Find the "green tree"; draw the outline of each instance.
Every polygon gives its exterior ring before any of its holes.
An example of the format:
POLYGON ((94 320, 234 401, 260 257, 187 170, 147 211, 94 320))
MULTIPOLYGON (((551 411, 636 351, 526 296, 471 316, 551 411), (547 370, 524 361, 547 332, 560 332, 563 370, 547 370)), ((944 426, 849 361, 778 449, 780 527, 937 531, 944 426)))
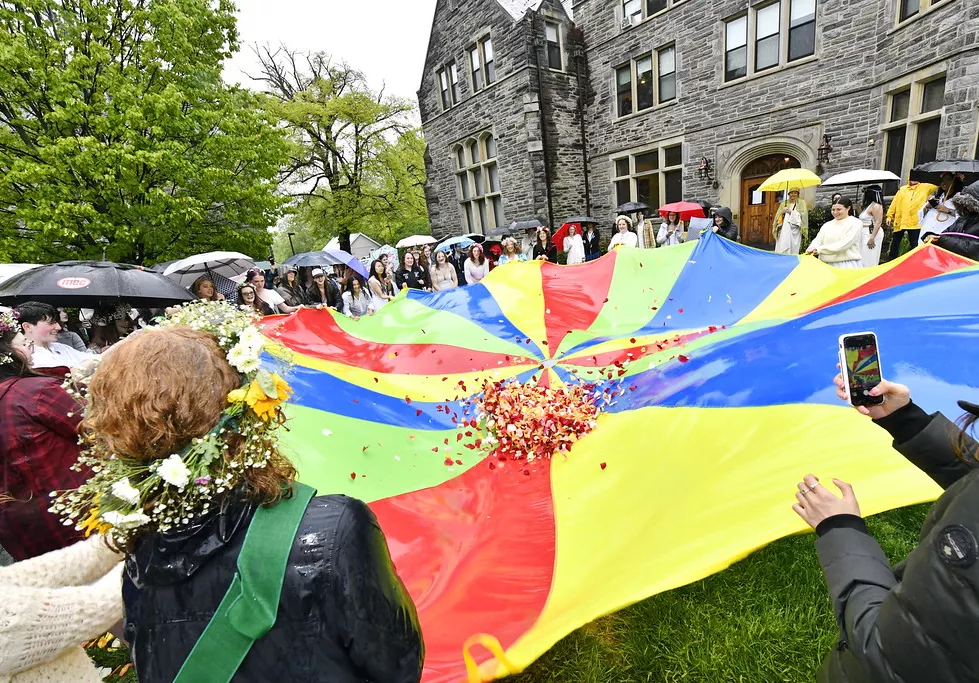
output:
POLYGON ((275 51, 265 48, 256 51, 262 66, 258 79, 278 102, 277 112, 293 135, 292 157, 282 173, 283 188, 297 201, 294 226, 320 239, 339 235, 342 248, 349 250, 349 234, 360 231, 386 242, 408 224, 419 232, 430 232, 424 201, 424 145, 419 132, 410 122, 413 106, 409 101, 372 91, 361 73, 344 64, 334 64, 324 53, 301 53, 282 48, 275 51))
POLYGON ((154 263, 209 249, 232 249, 263 257, 272 241, 267 229, 277 221, 284 201, 276 194, 278 173, 287 158, 288 144, 261 96, 221 83, 222 62, 238 48, 234 4, 225 0, 0 0, 0 251, 13 260, 50 262, 66 258, 98 258, 137 263, 154 263))

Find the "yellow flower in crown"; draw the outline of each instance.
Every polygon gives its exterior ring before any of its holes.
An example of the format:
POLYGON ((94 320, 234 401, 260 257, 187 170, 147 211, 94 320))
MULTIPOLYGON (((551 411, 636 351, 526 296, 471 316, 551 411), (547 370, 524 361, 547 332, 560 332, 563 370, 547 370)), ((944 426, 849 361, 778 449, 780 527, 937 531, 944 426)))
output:
POLYGON ((111 529, 111 525, 104 523, 101 519, 100 512, 98 507, 91 507, 88 515, 78 526, 79 530, 84 531, 86 539, 93 533, 104 534, 111 529))
POLYGON ((255 413, 264 420, 268 420, 274 414, 277 407, 287 400, 292 392, 291 388, 278 374, 274 374, 261 370, 247 388, 244 400, 255 413))

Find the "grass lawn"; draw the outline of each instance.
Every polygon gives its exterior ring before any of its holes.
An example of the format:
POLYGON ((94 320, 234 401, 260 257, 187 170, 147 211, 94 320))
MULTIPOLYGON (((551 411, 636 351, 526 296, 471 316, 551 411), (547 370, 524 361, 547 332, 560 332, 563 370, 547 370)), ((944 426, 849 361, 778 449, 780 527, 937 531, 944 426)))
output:
MULTIPOLYGON (((506 679, 515 683, 669 683, 678 682, 799 683, 813 681, 818 665, 837 640, 835 620, 815 552, 815 534, 807 534, 778 541, 719 574, 685 587, 662 594, 600 619, 565 637, 521 675, 506 679)), ((915 545, 929 505, 895 510, 869 519, 867 524, 893 563, 904 558, 915 545)))

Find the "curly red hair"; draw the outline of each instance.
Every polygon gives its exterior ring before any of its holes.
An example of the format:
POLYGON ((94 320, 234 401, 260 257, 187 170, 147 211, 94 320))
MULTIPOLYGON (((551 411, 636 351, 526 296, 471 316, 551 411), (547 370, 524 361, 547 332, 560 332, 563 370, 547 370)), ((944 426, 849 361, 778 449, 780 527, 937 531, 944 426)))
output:
MULTIPOLYGON (((214 336, 188 327, 168 327, 143 331, 120 344, 107 355, 95 374, 89 389, 89 406, 81 427, 84 439, 102 444, 117 457, 142 462, 162 459, 185 448, 192 439, 202 437, 215 426, 227 404, 227 393, 240 387, 242 378, 226 359, 214 336)), ((273 503, 282 496, 284 486, 295 479, 295 469, 285 457, 276 452, 265 468, 251 469, 245 474, 247 494, 259 503, 273 503)), ((234 457, 241 442, 232 435, 226 457, 234 457)))

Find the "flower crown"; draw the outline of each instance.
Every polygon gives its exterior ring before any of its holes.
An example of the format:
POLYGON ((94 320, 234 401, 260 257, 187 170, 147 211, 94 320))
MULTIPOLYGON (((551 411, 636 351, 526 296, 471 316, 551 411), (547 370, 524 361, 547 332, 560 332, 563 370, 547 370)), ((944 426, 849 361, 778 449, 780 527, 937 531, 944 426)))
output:
POLYGON ((9 332, 18 333, 22 331, 19 321, 19 314, 14 310, 13 309, 0 311, 0 334, 9 332))
MULTIPOLYGON (((15 334, 23 332, 19 322, 19 314, 13 309, 0 311, 0 334, 11 332, 15 334)), ((0 365, 13 362, 13 357, 9 354, 0 354, 0 365)))
POLYGON ((198 301, 182 307, 157 325, 161 327, 185 326, 213 334, 231 365, 243 375, 241 387, 228 393, 228 405, 210 432, 193 440, 184 449, 148 463, 120 457, 92 437, 72 469, 90 468, 94 475, 78 489, 52 494, 55 499, 50 510, 88 535, 95 531, 107 535, 118 547, 123 547, 137 534, 152 531, 165 531, 188 524, 211 510, 218 498, 242 484, 246 471, 267 467, 277 450, 277 429, 284 421, 282 405, 293 391, 280 375, 262 368, 261 355, 266 350, 286 368, 291 362, 260 334, 257 314, 223 301, 198 301), (241 444, 230 454, 229 436, 241 444))

